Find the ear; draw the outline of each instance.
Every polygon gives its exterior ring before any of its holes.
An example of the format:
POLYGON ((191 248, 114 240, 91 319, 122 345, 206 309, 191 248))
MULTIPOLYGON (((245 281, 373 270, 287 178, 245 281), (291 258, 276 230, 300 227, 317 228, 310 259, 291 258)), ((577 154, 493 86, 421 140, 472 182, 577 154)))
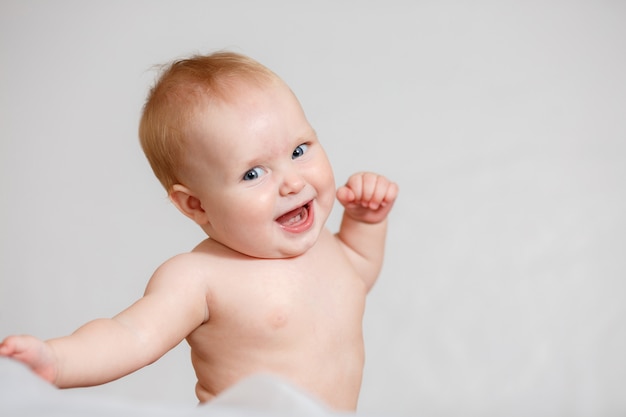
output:
POLYGON ((174 184, 169 193, 169 199, 179 210, 182 213, 201 226, 205 225, 209 223, 206 211, 205 211, 199 198, 193 195, 190 189, 180 184, 174 184))

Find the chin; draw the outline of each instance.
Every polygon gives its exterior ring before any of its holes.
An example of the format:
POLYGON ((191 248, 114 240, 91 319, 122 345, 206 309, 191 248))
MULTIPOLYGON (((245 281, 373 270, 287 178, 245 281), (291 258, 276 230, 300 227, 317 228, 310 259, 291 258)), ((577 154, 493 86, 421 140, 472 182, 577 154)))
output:
POLYGON ((303 241, 293 242, 284 246, 276 247, 272 254, 268 254, 267 258, 281 259, 282 258, 292 258, 300 256, 304 254, 312 248, 316 243, 320 234, 316 234, 315 239, 311 239, 310 241, 303 241))
POLYGON ((293 247, 293 246, 286 248, 278 248, 274 251, 263 254, 259 257, 263 258, 272 259, 284 259, 297 257, 302 255, 306 253, 313 245, 308 245, 304 247, 293 247))
POLYGON ((259 248, 238 248, 238 249, 231 247, 231 249, 236 251, 243 255, 248 256, 253 258, 264 259, 284 259, 297 257, 305 253, 310 249, 312 245, 301 249, 292 247, 286 248, 273 248, 273 250, 269 250, 266 248, 261 249, 259 248))
POLYGON ((280 258, 292 258, 300 256, 306 253, 310 248, 310 247, 307 248, 302 250, 294 251, 292 250, 288 252, 284 252, 280 258))
POLYGON ((245 255, 256 258, 265 259, 282 259, 298 257, 304 254, 316 245, 318 241, 322 231, 315 226, 304 233, 288 237, 284 234, 275 235, 275 241, 267 241, 262 245, 257 244, 250 247, 240 247, 231 246, 231 249, 235 250, 245 255))

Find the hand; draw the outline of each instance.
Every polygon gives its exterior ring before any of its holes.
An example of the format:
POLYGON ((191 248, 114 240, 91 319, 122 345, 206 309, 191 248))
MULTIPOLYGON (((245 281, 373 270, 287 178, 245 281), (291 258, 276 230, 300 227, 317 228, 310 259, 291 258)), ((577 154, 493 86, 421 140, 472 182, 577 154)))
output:
POLYGON ((344 186, 340 187, 337 191, 337 199, 344 207, 347 215, 356 220, 368 223, 378 223, 384 220, 390 211, 398 193, 398 189, 397 185, 381 175, 366 172, 352 175, 344 186))
POLYGON ((0 345, 0 356, 4 356, 15 359, 27 365, 38 375, 49 382, 54 382, 56 375, 56 362, 54 354, 51 348, 43 341, 31 336, 9 336, 0 345))

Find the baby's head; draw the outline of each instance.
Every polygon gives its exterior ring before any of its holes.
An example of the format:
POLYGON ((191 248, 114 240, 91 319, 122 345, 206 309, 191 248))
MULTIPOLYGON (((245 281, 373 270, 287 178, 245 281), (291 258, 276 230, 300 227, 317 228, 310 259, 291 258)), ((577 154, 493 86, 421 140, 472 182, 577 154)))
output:
POLYGON ((267 258, 295 256, 307 251, 316 241, 332 208, 335 197, 335 187, 333 173, 325 153, 294 94, 277 75, 252 59, 237 54, 225 52, 178 61, 167 67, 149 95, 140 124, 140 135, 142 146, 156 175, 166 189, 171 200, 181 212, 196 222, 215 241, 246 255, 267 258))
POLYGON ((186 59, 176 61, 165 67, 158 80, 149 93, 140 122, 139 135, 143 150, 156 176, 168 193, 173 185, 181 182, 178 177, 178 171, 184 162, 184 149, 188 143, 188 134, 198 107, 215 102, 229 100, 236 86, 242 83, 258 87, 280 82, 280 78, 265 66, 246 56, 230 52, 219 52, 209 55, 199 55, 186 59))

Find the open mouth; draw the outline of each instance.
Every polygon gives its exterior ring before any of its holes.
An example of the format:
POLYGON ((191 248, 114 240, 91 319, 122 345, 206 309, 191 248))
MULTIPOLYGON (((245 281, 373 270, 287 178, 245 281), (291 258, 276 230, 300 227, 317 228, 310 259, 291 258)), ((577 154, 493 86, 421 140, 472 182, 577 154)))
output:
POLYGON ((284 214, 277 218, 276 222, 280 224, 285 229, 292 231, 302 231, 308 229, 313 220, 312 211, 312 202, 309 202, 304 205, 299 207, 284 214))

